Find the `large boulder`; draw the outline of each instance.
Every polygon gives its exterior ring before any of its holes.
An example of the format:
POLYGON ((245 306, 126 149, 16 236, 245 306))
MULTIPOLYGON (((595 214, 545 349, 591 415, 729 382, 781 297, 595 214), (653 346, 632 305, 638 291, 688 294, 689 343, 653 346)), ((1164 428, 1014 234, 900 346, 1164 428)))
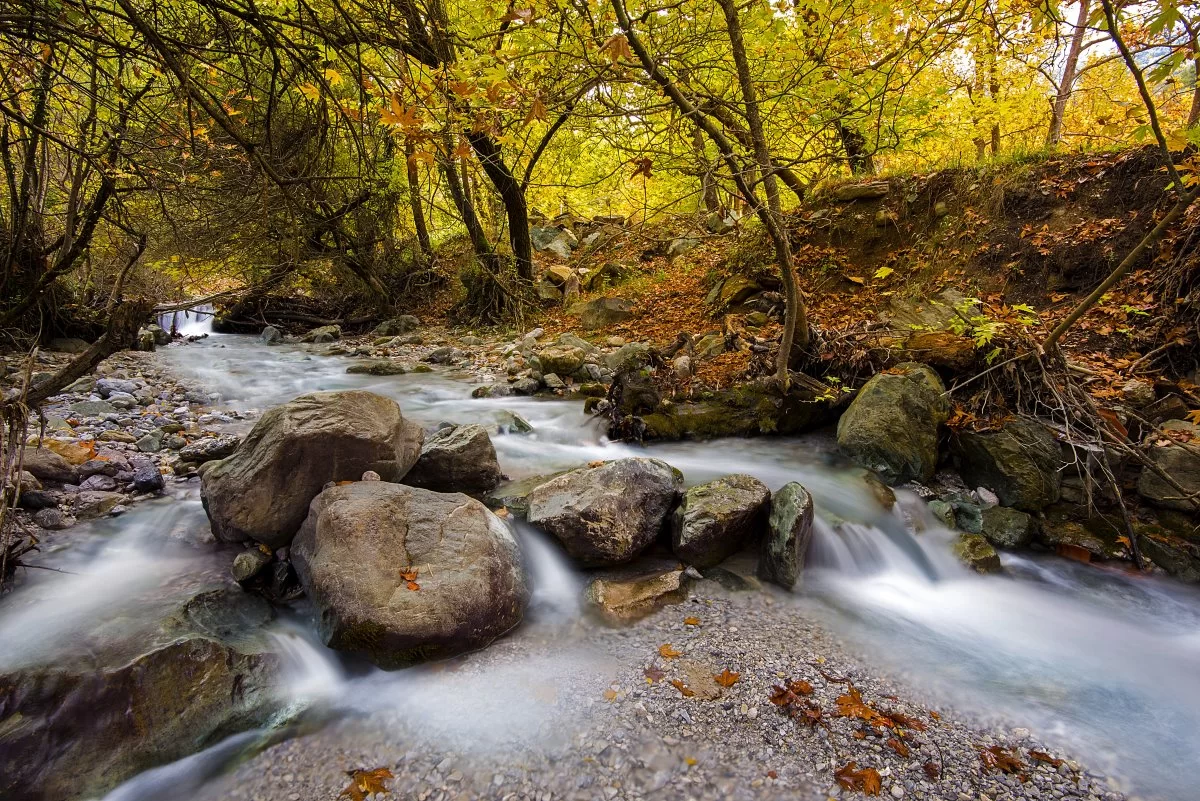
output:
POLYGON ((384 481, 400 481, 419 458, 424 433, 420 426, 405 419, 395 400, 361 390, 310 393, 267 411, 230 457, 202 465, 202 498, 215 535, 221 540, 237 542, 252 539, 275 548, 286 546, 307 515, 309 503, 329 481, 358 480, 365 471, 376 471, 384 481))
MULTIPOLYGON (((1149 467, 1144 468, 1137 482, 1137 493, 1156 506, 1191 512, 1196 511, 1197 505, 1187 499, 1187 495, 1200 499, 1200 446, 1196 438, 1184 443, 1164 436, 1156 439, 1157 444, 1149 449, 1147 454, 1154 465, 1182 488, 1182 492, 1165 479, 1159 472, 1149 467)), ((1200 428, 1184 421, 1169 421, 1161 427, 1169 433, 1173 431, 1186 431, 1194 436, 1200 433, 1200 428)))
POLYGON ((1002 506, 995 506, 981 510, 981 534, 995 547, 1010 549, 1023 547, 1029 544, 1037 530, 1034 519, 1026 512, 1002 506))
POLYGON ((633 315, 633 306, 629 301, 616 297, 603 297, 590 301, 583 305, 580 314, 580 321, 583 328, 589 330, 597 329, 629 320, 633 315))
MULTIPOLYGON (((0 798, 51 801, 96 797, 139 772, 192 755, 240 731, 263 725, 279 707, 282 666, 279 657, 269 650, 264 628, 273 616, 268 603, 233 586, 215 586, 206 579, 164 617, 148 626, 122 618, 109 619, 87 642, 52 642, 50 653, 33 663, 25 663, 13 652, 0 672, 0 798)), ((178 589, 178 584, 157 591, 156 602, 178 589)))
POLYGON ((510 529, 481 503, 461 494, 443 494, 397 484, 369 480, 331 488, 318 495, 291 548, 292 562, 306 593, 319 612, 319 631, 326 644, 335 649, 361 653, 381 667, 392 669, 482 648, 520 623, 528 592, 519 549, 510 529))
POLYGON ((963 478, 970 487, 983 487, 995 492, 1003 505, 1030 512, 1035 512, 1057 501, 1061 494, 1061 450, 1053 435, 1041 424, 1025 418, 1016 418, 1003 425, 999 430, 984 432, 960 432, 953 441, 953 450, 963 478))
POLYGON ((716 566, 760 534, 765 527, 771 496, 769 488, 757 479, 747 475, 730 475, 707 483, 691 487, 684 494, 673 515, 672 542, 674 553, 687 563, 702 568, 716 566))
POLYGON ((531 524, 548 532, 561 541, 568 554, 582 564, 590 566, 614 565, 628 562, 649 546, 662 533, 682 487, 682 476, 665 462, 648 458, 625 458, 593 467, 580 468, 560 475, 535 488, 528 496, 528 519, 531 524))
POLYGON ((814 505, 812 497, 803 486, 795 482, 789 482, 775 492, 771 499, 771 507, 768 530, 763 539, 757 573, 760 578, 790 590, 794 588, 802 570, 813 535, 814 505))
POLYGON ((501 482, 501 473, 494 448, 487 431, 483 426, 473 424, 444 427, 431 435, 424 443, 418 461, 404 478, 404 484, 440 492, 460 492, 472 495, 484 494, 495 488, 501 482))
POLYGON ((78 482, 80 475, 78 469, 64 458, 48 448, 39 447, 26 450, 23 455, 23 469, 38 479, 44 481, 73 484, 78 482))
POLYGON ((911 480, 926 481, 932 477, 937 465, 939 427, 948 419, 949 405, 944 396, 945 389, 936 372, 924 365, 911 363, 898 366, 898 372, 877 374, 866 383, 840 419, 837 429, 837 444, 857 463, 877 472, 888 482, 893 484, 911 480))

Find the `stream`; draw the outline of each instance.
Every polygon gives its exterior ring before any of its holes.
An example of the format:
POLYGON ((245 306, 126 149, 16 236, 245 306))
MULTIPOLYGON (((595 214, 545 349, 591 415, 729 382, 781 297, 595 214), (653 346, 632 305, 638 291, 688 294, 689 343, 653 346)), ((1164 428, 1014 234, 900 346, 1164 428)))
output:
MULTIPOLYGON (((952 534, 933 523, 917 497, 900 492, 896 511, 884 512, 857 471, 838 461, 832 440, 822 435, 634 446, 607 442, 577 402, 526 398, 470 399, 471 377, 450 370, 386 377, 347 374, 348 358, 318 356, 298 345, 267 347, 252 337, 213 335, 200 341, 164 348, 159 357, 177 373, 221 394, 221 408, 260 410, 316 390, 366 389, 395 398, 408 416, 429 427, 443 421, 492 425, 513 411, 533 424, 533 434, 502 434, 493 438, 502 469, 511 479, 576 467, 591 461, 645 453, 667 461, 694 484, 734 472, 755 475, 774 490, 789 481, 800 481, 816 498, 819 522, 801 593, 778 596, 851 643, 881 670, 897 675, 932 699, 981 719, 1028 727, 1145 798, 1195 798, 1193 770, 1200 750, 1200 591, 1171 581, 1045 556, 1004 554, 1004 575, 977 576, 958 564, 947 549, 952 534)), ((194 485, 184 484, 172 498, 141 504, 123 516, 76 527, 69 547, 50 548, 43 563, 71 573, 40 571, 0 607, 0 670, 54 659, 54 650, 108 636, 137 637, 138 626, 217 564, 186 542, 208 525, 194 485)), ((107 801, 188 797, 246 755, 291 734, 297 723, 391 703, 465 736, 498 730, 485 721, 502 719, 506 730, 554 728, 534 699, 459 685, 469 680, 428 671, 383 672, 345 664, 310 634, 302 615, 273 623, 272 634, 286 662, 288 703, 278 716, 280 727, 241 733, 200 754, 145 772, 109 793, 107 801)), ((522 525, 517 531, 533 575, 534 597, 528 623, 512 636, 546 636, 578 619, 582 579, 547 540, 522 525)), ((506 666, 489 686, 520 686, 523 676, 545 672, 533 664, 506 666)), ((575 672, 586 673, 598 658, 582 644, 561 654, 575 672)), ((251 422, 230 424, 242 434, 251 422)))

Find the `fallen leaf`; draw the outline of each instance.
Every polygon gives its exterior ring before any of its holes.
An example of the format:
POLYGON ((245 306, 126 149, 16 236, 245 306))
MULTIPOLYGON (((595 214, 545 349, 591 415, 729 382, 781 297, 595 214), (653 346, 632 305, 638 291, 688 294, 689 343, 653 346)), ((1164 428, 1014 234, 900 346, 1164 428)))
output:
POLYGON ((647 682, 652 684, 664 678, 666 673, 656 665, 652 665, 646 668, 643 672, 647 682))
POLYGON ((981 760, 987 770, 998 770, 1004 773, 1013 774, 1018 774, 1026 767, 1015 751, 1010 752, 999 746, 992 746, 988 747, 976 746, 979 751, 981 760))
POLYGON ((923 769, 925 773, 930 780, 935 781, 939 779, 941 774, 941 771, 938 765, 931 760, 927 760, 923 765, 923 769))
POLYGON ((674 679, 668 682, 677 689, 683 697, 693 697, 695 694, 682 680, 674 679))
POLYGON ((417 580, 419 571, 413 568, 407 568, 409 569, 402 570, 400 574, 402 579, 409 583, 417 580))
POLYGON ((684 760, 686 765, 690 766, 689 767, 697 765, 697 760, 693 757, 688 756, 684 760))
POLYGON ((795 694, 804 696, 811 695, 813 691, 813 686, 808 682, 804 680, 795 680, 788 684, 788 689, 795 694))
POLYGON ((882 783, 881 777, 877 770, 871 768, 857 769, 856 761, 851 761, 844 766, 835 773, 835 779, 843 789, 859 791, 867 795, 874 796, 880 794, 882 783))
POLYGON ((339 797, 347 797, 354 801, 364 801, 369 796, 388 793, 388 788, 384 785, 385 780, 394 778, 390 770, 386 768, 380 768, 373 770, 360 770, 346 771, 351 780, 350 784, 340 793, 339 797))
POLYGON ((838 715, 844 717, 849 717, 863 720, 875 727, 886 727, 890 728, 894 726, 894 722, 865 703, 859 691, 851 683, 846 694, 839 696, 836 700, 838 715))
POLYGON ((907 757, 910 756, 910 749, 902 740, 896 737, 892 737, 887 740, 887 745, 893 749, 898 754, 903 757, 907 757))
POLYGON ((663 657, 667 659, 675 659, 682 655, 682 652, 675 649, 669 644, 662 644, 658 650, 658 653, 663 657))
POLYGON ((603 696, 607 701, 611 701, 615 700, 618 694, 616 690, 610 688, 604 691, 603 696))
POLYGON ((768 778, 775 779, 779 778, 778 777, 778 773, 774 770, 769 770, 767 773, 768 778))
POLYGON ((692 626, 699 626, 701 623, 700 619, 696 617, 688 617, 683 620, 685 625, 692 626))
POLYGON ((1064 763, 1064 761, 1056 758, 1044 752, 1035 750, 1030 750, 1030 757, 1035 760, 1049 764, 1056 768, 1061 767, 1064 763))
POLYGON ((727 688, 731 687, 738 682, 740 675, 739 673, 734 673, 726 669, 722 673, 714 675, 714 678, 717 683, 723 687, 727 688))
POLYGON ((864 285, 866 282, 864 278, 857 276, 846 276, 847 280, 860 285, 864 285))
POLYGON ((420 586, 417 582, 413 581, 408 581, 406 585, 407 589, 411 591, 420 591, 420 586))

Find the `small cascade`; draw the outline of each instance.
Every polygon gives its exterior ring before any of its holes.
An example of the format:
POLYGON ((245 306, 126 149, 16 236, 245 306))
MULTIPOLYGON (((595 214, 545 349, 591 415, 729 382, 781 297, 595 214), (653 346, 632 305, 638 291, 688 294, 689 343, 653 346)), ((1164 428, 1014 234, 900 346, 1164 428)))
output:
POLYGON ((531 598, 528 616, 536 622, 559 623, 571 622, 579 617, 582 582, 581 576, 569 565, 564 556, 547 538, 524 522, 517 522, 515 526, 531 583, 531 598))
POLYGON ((215 310, 212 304, 200 304, 193 308, 183 310, 161 313, 158 318, 158 325, 165 331, 173 335, 177 334, 181 336, 200 336, 212 333, 212 326, 215 310))

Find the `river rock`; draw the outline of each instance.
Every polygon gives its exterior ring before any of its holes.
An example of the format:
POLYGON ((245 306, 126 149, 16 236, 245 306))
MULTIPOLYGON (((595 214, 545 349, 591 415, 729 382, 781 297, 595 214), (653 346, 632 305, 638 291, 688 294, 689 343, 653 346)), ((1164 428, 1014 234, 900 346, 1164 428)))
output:
POLYGON ((75 518, 64 512, 55 506, 51 506, 38 510, 33 517, 34 523, 44 529, 51 530, 60 530, 68 528, 72 526, 77 522, 75 518))
POLYGON ((563 472, 549 474, 529 476, 519 479, 504 482, 483 497, 483 501, 490 509, 505 509, 516 517, 526 518, 528 514, 529 503, 528 498, 535 488, 564 473, 563 472))
POLYGON ((140 493, 154 493, 161 492, 164 488, 164 480, 160 469, 153 462, 146 462, 135 467, 132 481, 135 490, 140 493))
POLYGON ((633 306, 631 302, 619 297, 603 297, 587 302, 580 311, 580 323, 585 330, 592 330, 627 321, 633 317, 633 306))
POLYGON ((812 497, 803 486, 795 482, 789 482, 775 492, 771 499, 768 529, 763 539, 757 573, 760 579, 774 583, 788 590, 793 589, 802 571, 813 532, 814 506, 812 497))
POLYGON ((96 392, 103 398, 109 398, 115 393, 122 393, 130 396, 140 388, 134 380, 111 378, 100 378, 96 383, 96 392))
POLYGON ((589 582, 584 592, 585 606, 606 623, 616 625, 634 622, 669 604, 681 603, 687 598, 688 581, 683 565, 674 562, 660 565, 637 564, 607 572, 589 582))
POLYGON ((420 327, 420 321, 417 317, 410 315, 400 315, 400 316, 381 322, 373 329, 372 334, 377 337, 392 336, 407 334, 415 330, 420 327))
POLYGON ((81 339, 75 338, 56 338, 49 341, 49 349, 58 352, 70 354, 79 354, 83 353, 90 347, 89 343, 81 339))
POLYGON ((80 484, 80 489, 87 491, 114 491, 117 487, 117 482, 113 477, 101 474, 95 474, 83 480, 80 484))
POLYGON ((137 439, 136 444, 138 450, 144 453, 156 453, 162 450, 162 444, 164 433, 161 429, 156 429, 148 433, 137 439))
POLYGON ((312 329, 301 338, 301 342, 319 344, 333 342, 341 339, 342 333, 340 326, 336 325, 327 325, 312 329))
POLYGON ((385 359, 376 359, 349 366, 346 371, 349 374, 361 374, 377 376, 384 376, 401 375, 408 372, 408 368, 402 363, 385 359))
POLYGON ((765 527, 771 498, 770 490, 759 480, 747 475, 731 475, 687 489, 673 515, 672 544, 674 553, 685 562, 700 568, 715 566, 726 559, 761 533, 765 527))
POLYGON ((645 549, 662 533, 682 487, 682 475, 660 460, 639 457, 621 459, 564 473, 535 488, 529 495, 528 522, 560 539, 568 554, 583 565, 592 566, 614 565, 628 562, 645 549))
POLYGON ((110 513, 125 500, 125 496, 117 492, 89 490, 83 490, 73 495, 69 507, 71 512, 79 519, 94 519, 102 517, 110 513))
POLYGON ((864 385, 839 421, 837 435, 838 445, 857 463, 877 472, 890 484, 913 480, 929 481, 937 466, 939 427, 948 419, 949 406, 943 395, 945 389, 936 372, 924 365, 908 363, 897 367, 902 372, 877 374, 864 385))
POLYGON ((362 653, 379 666, 390 669, 482 648, 520 623, 528 594, 519 548, 507 526, 479 502, 459 493, 443 494, 387 482, 358 482, 325 490, 313 500, 310 512, 291 547, 291 559, 306 593, 319 612, 319 630, 325 643, 335 649, 362 653))
POLYGON ((582 349, 573 345, 551 345, 537 353, 543 374, 556 374, 562 376, 569 376, 576 372, 583 364, 587 353, 582 349))
POLYGON ((995 547, 1013 549, 1024 547, 1031 541, 1036 529, 1032 516, 1019 510, 1001 506, 996 506, 982 510, 980 532, 995 547))
POLYGON ((486 429, 478 424, 444 427, 427 438, 421 450, 420 457, 404 479, 404 484, 440 492, 461 492, 473 495, 485 493, 495 488, 501 482, 501 473, 494 448, 486 429))
POLYGON ((205 437, 187 445, 179 450, 179 456, 182 461, 198 464, 229 457, 233 454, 241 440, 237 435, 220 435, 215 437, 205 437))
POLYGON ((1175 537, 1167 536, 1159 532, 1139 534, 1137 540, 1141 554, 1176 579, 1188 583, 1200 583, 1200 545, 1175 537))
POLYGON ((424 435, 421 427, 405 419, 396 401, 370 392, 353 390, 307 394, 267 411, 230 457, 206 463, 201 469, 203 501, 217 538, 235 542, 253 539, 275 548, 286 546, 307 515, 309 503, 329 481, 357 480, 367 469, 375 471, 386 481, 400 481, 417 460, 424 435))
POLYGON ((648 344, 643 342, 626 343, 606 356, 604 362, 606 367, 614 373, 636 370, 646 366, 650 360, 650 348, 648 344))
POLYGON ((280 330, 274 326, 267 325, 262 331, 259 336, 259 340, 263 343, 269 345, 277 345, 282 343, 282 334, 280 330))
POLYGON ((73 415, 80 417, 98 417, 107 414, 111 414, 117 412, 116 407, 107 401, 99 400, 88 400, 72 403, 68 407, 73 415))
POLYGON ((272 555, 258 548, 252 548, 239 553, 235 558, 231 567, 231 574, 235 581, 242 583, 249 581, 260 574, 272 561, 272 555))
POLYGON ((188 636, 157 646, 123 663, 100 668, 89 662, 49 665, 0 675, 0 797, 33 801, 60 801, 98 796, 135 773, 194 754, 233 733, 264 723, 273 704, 273 692, 280 670, 278 658, 270 654, 236 648, 205 636, 188 636))
POLYGON ((1029 419, 1017 418, 1007 422, 1000 430, 984 432, 959 432, 953 442, 953 450, 962 476, 969 486, 982 486, 995 492, 1003 505, 1030 512, 1035 512, 1057 501, 1061 494, 1061 450, 1055 438, 1042 424, 1029 419))
POLYGON ((1143 468, 1137 483, 1137 493, 1156 506, 1194 513, 1198 507, 1185 498, 1190 494, 1200 499, 1200 443, 1200 427, 1184 421, 1168 421, 1161 426, 1165 431, 1184 431, 1193 435, 1193 439, 1185 443, 1158 436, 1153 446, 1148 449, 1147 455, 1155 466, 1164 472, 1183 488, 1183 494, 1150 467, 1143 468))
POLYGON ((957 539, 952 546, 955 554, 962 562, 978 573, 990 573, 999 572, 1002 568, 998 554, 990 543, 981 534, 963 533, 957 539))
POLYGON ((79 472, 77 468, 57 453, 43 447, 26 449, 23 455, 23 468, 40 480, 58 483, 71 484, 77 483, 79 479, 79 472))

